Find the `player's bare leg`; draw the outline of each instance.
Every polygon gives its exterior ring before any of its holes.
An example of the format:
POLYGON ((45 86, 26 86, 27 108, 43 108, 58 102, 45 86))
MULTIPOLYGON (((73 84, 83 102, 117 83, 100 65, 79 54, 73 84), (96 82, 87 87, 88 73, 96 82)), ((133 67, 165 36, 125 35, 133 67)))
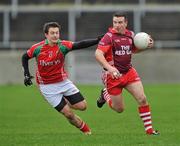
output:
POLYGON ((115 96, 113 95, 109 95, 106 88, 105 87, 102 91, 101 89, 101 94, 97 101, 97 105, 100 109, 106 102, 108 104, 110 108, 111 108, 115 111, 120 113, 123 112, 124 108, 124 104, 123 97, 121 94, 115 96))
POLYGON ((67 103, 61 111, 62 114, 67 118, 70 123, 81 130, 84 134, 89 135, 91 134, 91 131, 87 124, 79 117, 73 113, 73 112, 69 106, 68 105, 67 103))
POLYGON ((157 135, 160 133, 156 131, 155 131, 152 126, 151 113, 150 107, 147 101, 146 97, 144 93, 144 89, 141 81, 137 81, 139 82, 135 82, 126 86, 126 89, 131 93, 138 103, 139 107, 138 110, 141 118, 144 124, 145 130, 148 135, 157 135))
POLYGON ((119 95, 114 96, 116 95, 110 95, 112 101, 112 105, 111 108, 116 111, 116 112, 121 113, 123 112, 125 107, 123 97, 120 93, 119 95))
POLYGON ((86 110, 87 106, 87 103, 84 99, 83 101, 77 103, 73 105, 72 105, 67 101, 66 101, 70 107, 71 108, 77 110, 83 111, 86 110))

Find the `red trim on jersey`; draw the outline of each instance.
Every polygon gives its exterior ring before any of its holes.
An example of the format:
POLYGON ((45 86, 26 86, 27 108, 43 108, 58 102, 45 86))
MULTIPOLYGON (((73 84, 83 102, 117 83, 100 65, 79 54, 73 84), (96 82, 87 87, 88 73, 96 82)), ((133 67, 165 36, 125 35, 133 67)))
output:
POLYGON ((30 58, 34 57, 33 54, 35 49, 40 46, 45 44, 45 40, 44 40, 40 42, 35 44, 28 50, 27 49, 27 53, 30 58))

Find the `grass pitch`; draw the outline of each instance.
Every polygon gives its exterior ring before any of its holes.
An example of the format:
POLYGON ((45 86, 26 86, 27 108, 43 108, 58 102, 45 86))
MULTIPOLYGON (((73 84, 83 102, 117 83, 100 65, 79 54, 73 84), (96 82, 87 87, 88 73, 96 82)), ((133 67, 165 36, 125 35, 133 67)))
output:
POLYGON ((96 108, 96 99, 100 92, 101 86, 90 86, 84 85, 78 86, 88 102, 88 108, 85 112, 75 111, 82 119, 88 123, 92 130, 92 135, 88 136, 84 135, 77 129, 69 124, 63 116, 50 107, 40 94, 38 90, 35 86, 30 87, 26 87, 22 85, 0 86, 0 146, 180 146, 180 85, 169 85, 145 85, 145 91, 152 110, 152 114, 153 126, 158 129, 161 133, 159 136, 148 136, 144 134, 144 128, 137 112, 137 105, 135 100, 126 92, 124 92, 125 102, 126 108, 124 112, 120 114, 113 111, 106 105, 101 109, 96 108))

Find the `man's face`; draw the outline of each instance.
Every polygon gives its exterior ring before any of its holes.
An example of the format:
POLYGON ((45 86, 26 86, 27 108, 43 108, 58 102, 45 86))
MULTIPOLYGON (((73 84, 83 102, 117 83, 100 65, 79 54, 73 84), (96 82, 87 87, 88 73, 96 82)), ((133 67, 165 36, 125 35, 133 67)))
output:
POLYGON ((113 28, 121 34, 124 34, 127 26, 127 19, 126 21, 125 17, 113 17, 113 28))
POLYGON ((48 40, 50 44, 54 44, 57 43, 58 40, 60 36, 59 28, 57 27, 50 27, 48 33, 45 33, 45 36, 48 40))

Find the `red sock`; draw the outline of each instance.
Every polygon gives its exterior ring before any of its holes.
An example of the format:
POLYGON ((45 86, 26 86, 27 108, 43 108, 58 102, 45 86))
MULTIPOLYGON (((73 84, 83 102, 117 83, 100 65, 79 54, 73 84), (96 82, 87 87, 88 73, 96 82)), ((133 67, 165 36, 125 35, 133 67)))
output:
POLYGON ((151 115, 150 109, 149 105, 145 105, 147 106, 140 106, 139 109, 139 113, 142 120, 143 121, 145 130, 147 134, 152 134, 153 132, 152 124, 151 115))
POLYGON ((109 106, 110 107, 112 108, 112 99, 111 99, 109 94, 108 93, 106 88, 105 87, 103 94, 104 99, 105 99, 109 106))
POLYGON ((79 129, 83 132, 83 133, 88 135, 91 134, 91 130, 87 124, 86 124, 83 120, 79 129))

